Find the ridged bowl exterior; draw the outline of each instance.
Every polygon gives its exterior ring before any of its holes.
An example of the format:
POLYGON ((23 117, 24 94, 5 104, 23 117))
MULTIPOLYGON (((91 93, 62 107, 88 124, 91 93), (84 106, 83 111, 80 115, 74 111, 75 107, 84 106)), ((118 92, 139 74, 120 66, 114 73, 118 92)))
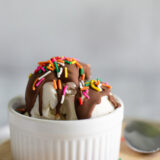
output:
POLYGON ((121 129, 122 122, 123 116, 123 104, 120 99, 122 106, 113 112, 108 115, 103 116, 98 118, 82 120, 66 121, 46 120, 42 119, 38 119, 25 116, 18 113, 13 109, 14 104, 18 102, 23 101, 23 97, 16 97, 10 101, 9 106, 9 116, 11 139, 11 147, 13 158, 13 160, 118 160, 120 143, 121 129))

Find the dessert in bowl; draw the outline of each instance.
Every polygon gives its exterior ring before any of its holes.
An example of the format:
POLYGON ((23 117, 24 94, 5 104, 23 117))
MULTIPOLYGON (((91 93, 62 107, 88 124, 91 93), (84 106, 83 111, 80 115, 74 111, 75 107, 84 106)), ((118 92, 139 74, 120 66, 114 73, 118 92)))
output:
POLYGON ((27 159, 36 160, 49 160, 53 159, 58 160, 114 160, 118 159, 122 121, 123 117, 123 102, 111 93, 111 86, 106 82, 104 82, 99 79, 90 79, 90 66, 81 62, 74 58, 62 57, 53 57, 47 61, 39 62, 37 67, 34 73, 30 74, 28 83, 26 88, 25 99, 23 96, 19 96, 12 99, 9 104, 9 113, 11 136, 11 145, 13 157, 16 160, 29 160, 27 159))

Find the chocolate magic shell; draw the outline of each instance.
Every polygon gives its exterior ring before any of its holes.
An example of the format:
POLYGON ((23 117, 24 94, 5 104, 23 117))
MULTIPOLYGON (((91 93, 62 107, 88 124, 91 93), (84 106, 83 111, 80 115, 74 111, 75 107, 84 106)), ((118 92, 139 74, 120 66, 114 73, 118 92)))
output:
POLYGON ((34 72, 29 75, 29 79, 26 90, 25 97, 26 105, 23 113, 28 113, 29 116, 32 116, 31 111, 34 106, 37 96, 39 96, 39 116, 43 116, 42 108, 43 108, 42 102, 43 98, 42 99, 43 91, 43 85, 47 82, 53 82, 53 86, 56 91, 57 91, 57 96, 58 102, 56 106, 56 117, 59 117, 61 113, 60 114, 60 109, 63 103, 64 103, 67 87, 67 82, 73 82, 76 86, 76 93, 74 101, 75 107, 75 111, 78 119, 86 119, 91 117, 92 113, 93 110, 96 105, 101 103, 101 97, 104 96, 108 96, 108 100, 113 104, 114 108, 120 107, 120 103, 118 103, 114 96, 110 93, 111 89, 111 86, 106 83, 103 82, 99 79, 94 80, 90 80, 90 66, 81 62, 74 58, 70 58, 62 56, 62 57, 57 56, 52 58, 47 61, 41 62, 38 63, 38 66, 34 72))

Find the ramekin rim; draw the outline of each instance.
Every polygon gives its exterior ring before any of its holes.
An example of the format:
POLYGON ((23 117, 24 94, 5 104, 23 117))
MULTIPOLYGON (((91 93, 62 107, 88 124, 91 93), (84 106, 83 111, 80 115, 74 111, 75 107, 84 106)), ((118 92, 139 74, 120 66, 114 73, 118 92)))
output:
MULTIPOLYGON (((121 106, 117 108, 112 112, 108 114, 92 118, 85 119, 69 120, 57 120, 43 119, 32 117, 27 116, 19 113, 15 111, 10 103, 9 102, 8 108, 9 112, 19 117, 20 118, 31 121, 33 121, 47 123, 60 123, 58 124, 65 123, 73 123, 84 122, 84 123, 86 122, 98 120, 105 119, 107 117, 109 117, 118 112, 121 112, 119 111, 124 109, 124 104, 122 100, 117 96, 114 95, 121 105, 121 106)), ((22 96, 17 96, 13 98, 9 101, 11 102, 14 98, 25 98, 22 96)))

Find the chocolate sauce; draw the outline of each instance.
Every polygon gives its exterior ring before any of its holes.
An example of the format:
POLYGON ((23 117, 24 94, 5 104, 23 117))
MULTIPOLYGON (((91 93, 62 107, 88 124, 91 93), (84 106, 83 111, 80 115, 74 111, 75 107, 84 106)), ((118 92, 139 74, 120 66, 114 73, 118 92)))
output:
MULTIPOLYGON (((62 95, 62 92, 64 87, 67 82, 73 82, 75 83, 77 87, 76 86, 77 93, 75 97, 75 108, 76 114, 78 119, 85 119, 90 118, 95 105, 101 103, 101 97, 106 95, 111 102, 114 106, 116 108, 120 106, 120 105, 113 96, 110 95, 110 89, 106 87, 102 86, 102 92, 98 92, 90 87, 88 95, 90 96, 90 99, 85 98, 82 105, 80 105, 78 99, 81 95, 82 94, 80 90, 80 75, 79 68, 77 65, 71 64, 65 64, 65 67, 67 67, 68 75, 67 79, 63 71, 62 74, 60 78, 62 85, 62 89, 57 88, 57 92, 58 102, 56 108, 56 114, 60 114, 61 103, 60 103, 62 95)), ((31 111, 35 103, 37 97, 39 94, 39 113, 42 117, 43 115, 42 111, 43 105, 42 107, 43 102, 42 101, 43 89, 43 85, 47 82, 53 82, 54 79, 57 83, 58 81, 56 69, 55 71, 51 71, 51 73, 47 75, 40 85, 34 90, 32 88, 33 84, 36 79, 44 74, 45 73, 34 73, 30 78, 27 85, 25 96, 26 106, 26 110, 24 111, 28 112, 29 116, 32 116, 31 111)), ((90 79, 90 67, 86 64, 79 62, 79 63, 83 68, 83 72, 85 75, 85 81, 90 79)), ((64 71, 64 66, 63 69, 64 71)))

